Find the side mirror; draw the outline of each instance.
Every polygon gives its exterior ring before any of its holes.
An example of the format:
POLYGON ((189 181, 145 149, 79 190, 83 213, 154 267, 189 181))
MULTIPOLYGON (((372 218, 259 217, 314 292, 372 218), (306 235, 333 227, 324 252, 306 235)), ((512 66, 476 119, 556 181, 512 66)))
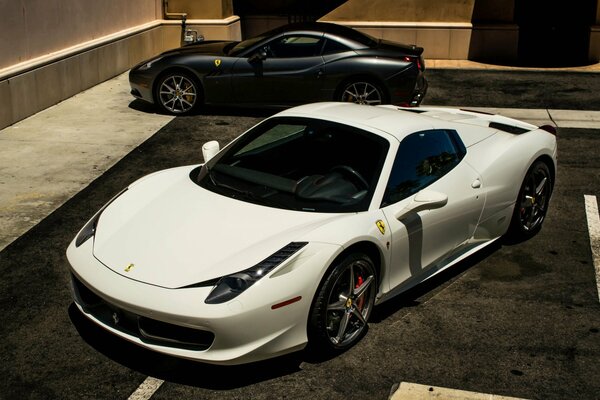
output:
POLYGON ((220 151, 220 146, 218 142, 213 140, 213 141, 206 142, 202 147, 202 153, 204 158, 204 162, 206 163, 220 151))
POLYGON ((266 48, 262 48, 256 52, 251 56, 248 58, 248 62, 251 63, 257 63, 257 62, 265 60, 267 57, 267 53, 266 48))
POLYGON ((404 208, 395 213, 395 218, 400 220, 411 213, 415 213, 420 211, 440 208, 446 205, 448 201, 448 197, 446 194, 425 189, 417 193, 411 202, 404 208))

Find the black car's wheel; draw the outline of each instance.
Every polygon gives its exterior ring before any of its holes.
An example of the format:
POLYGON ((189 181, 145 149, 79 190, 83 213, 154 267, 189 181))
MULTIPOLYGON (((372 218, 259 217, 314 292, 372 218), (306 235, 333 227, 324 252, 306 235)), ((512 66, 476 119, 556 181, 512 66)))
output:
POLYGON ((374 266, 371 260, 366 254, 356 253, 345 257, 328 272, 314 299, 309 320, 309 335, 310 345, 317 348, 332 351, 347 349, 356 343, 366 331, 368 327, 367 322, 373 308, 377 287, 377 279, 374 266))
POLYGON ((156 101, 160 108, 166 112, 171 114, 182 115, 193 111, 201 101, 201 96, 200 87, 195 78, 186 73, 177 71, 168 73, 160 78, 156 88, 156 101))
POLYGON ((521 186, 515 206, 507 236, 511 239, 518 240, 525 240, 535 235, 541 228, 547 212, 553 186, 552 176, 546 163, 537 160, 529 169, 521 186))
POLYGON ((347 82, 343 85, 339 95, 339 101, 344 102, 350 102, 359 104, 374 105, 384 104, 385 95, 380 86, 372 82, 365 80, 355 80, 347 82))

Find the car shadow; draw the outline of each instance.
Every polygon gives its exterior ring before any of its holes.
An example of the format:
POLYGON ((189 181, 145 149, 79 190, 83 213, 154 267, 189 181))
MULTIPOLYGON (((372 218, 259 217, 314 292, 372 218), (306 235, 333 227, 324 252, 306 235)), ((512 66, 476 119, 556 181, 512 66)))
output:
MULTIPOLYGON (((283 107, 279 108, 228 106, 217 106, 203 105, 199 110, 181 117, 213 116, 253 117, 262 118, 268 117, 284 109, 283 107)), ((135 98, 128 106, 130 109, 149 114, 168 115, 172 115, 161 110, 156 106, 147 102, 135 98)))
POLYGON ((126 367, 152 377, 174 383, 216 390, 229 390, 250 385, 299 372, 302 361, 302 351, 264 361, 240 365, 228 366, 215 365, 174 357, 151 351, 127 341, 110 333, 86 318, 72 302, 68 309, 68 313, 71 321, 81 337, 86 343, 105 356, 126 367))
POLYGON ((403 308, 411 308, 421 305, 420 299, 445 284, 449 283, 460 275, 501 249, 503 245, 502 239, 496 241, 456 264, 408 290, 375 307, 369 319, 369 323, 380 323, 403 308))
MULTIPOLYGON (((83 340, 97 351, 121 365, 149 376, 175 383, 214 390, 230 390, 300 372, 302 363, 319 364, 340 356, 344 352, 325 352, 310 348, 286 355, 263 361, 240 365, 228 366, 214 365, 170 356, 149 350, 129 342, 103 329, 85 317, 72 302, 67 311, 71 321, 83 340)), ((420 299, 440 287, 450 282, 469 269, 502 248, 503 242, 498 240, 480 251, 420 284, 374 308, 369 323, 379 324, 402 309, 415 307, 421 304, 420 299)))

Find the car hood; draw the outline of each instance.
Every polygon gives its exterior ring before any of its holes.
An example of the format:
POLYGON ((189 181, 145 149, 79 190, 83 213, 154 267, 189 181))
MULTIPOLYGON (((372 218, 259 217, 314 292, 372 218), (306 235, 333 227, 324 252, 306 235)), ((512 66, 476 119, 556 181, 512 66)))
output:
POLYGON ((164 52, 163 55, 190 54, 215 55, 213 56, 226 56, 224 49, 229 45, 237 42, 227 41, 204 41, 197 43, 191 44, 175 49, 164 52))
POLYGON ((344 214, 325 214, 293 211, 266 207, 229 198, 209 191, 197 185, 188 177, 193 167, 182 167, 151 175, 134 184, 104 210, 99 219, 94 240, 94 257, 118 274, 146 283, 169 288, 177 288, 209 280, 240 271, 255 265, 291 242, 296 241, 308 232, 328 221, 340 218, 344 214))

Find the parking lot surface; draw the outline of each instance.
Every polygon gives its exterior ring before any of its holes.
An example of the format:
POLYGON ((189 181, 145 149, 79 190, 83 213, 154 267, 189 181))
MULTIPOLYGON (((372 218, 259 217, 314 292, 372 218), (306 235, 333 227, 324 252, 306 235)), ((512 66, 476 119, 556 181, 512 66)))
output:
MULTIPOLYGON (((105 165, 105 172, 0 252, 0 305, 4 321, 0 327, 0 398, 127 399, 150 375, 161 383, 151 393, 153 399, 193 398, 244 399, 386 399, 393 385, 403 381, 479 392, 534 399, 596 399, 600 390, 600 307, 585 210, 584 195, 600 196, 600 125, 593 121, 583 127, 559 127, 559 169, 549 213, 541 233, 529 241, 517 244, 498 243, 409 292, 375 308, 368 334, 357 346, 334 358, 322 359, 302 352, 260 363, 233 367, 217 367, 164 356, 141 349, 108 334, 82 317, 71 301, 65 249, 75 234, 93 213, 115 194, 137 178, 160 169, 201 162, 201 144, 216 138, 223 144, 273 112, 267 110, 207 109, 195 116, 174 118, 136 148, 132 143, 130 152, 118 161, 105 165)), ((544 113, 522 111, 530 109, 545 111, 551 121, 552 110, 600 110, 598 74, 440 70, 429 70, 430 90, 425 104, 519 109, 534 120, 544 113)), ((154 119, 152 110, 132 101, 128 108, 135 114, 154 119)))

